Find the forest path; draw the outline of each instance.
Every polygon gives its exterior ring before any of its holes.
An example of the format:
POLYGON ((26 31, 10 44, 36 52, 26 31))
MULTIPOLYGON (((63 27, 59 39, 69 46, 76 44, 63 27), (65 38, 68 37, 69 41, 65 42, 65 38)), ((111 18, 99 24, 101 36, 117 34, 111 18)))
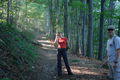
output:
POLYGON ((73 75, 67 75, 66 69, 65 68, 64 63, 62 63, 63 65, 63 75, 64 76, 60 77, 55 76, 57 75, 56 66, 57 52, 53 45, 50 44, 52 43, 48 40, 47 40, 45 36, 39 35, 38 35, 36 39, 41 45, 42 43, 42 47, 38 46, 39 48, 39 52, 38 56, 39 58, 36 63, 34 67, 35 67, 30 80, 110 80, 108 79, 107 78, 107 72, 108 72, 107 70, 102 68, 102 62, 98 61, 94 59, 89 59, 81 57, 78 57, 74 55, 68 53, 68 57, 70 65, 71 68, 73 73, 75 74, 73 75))

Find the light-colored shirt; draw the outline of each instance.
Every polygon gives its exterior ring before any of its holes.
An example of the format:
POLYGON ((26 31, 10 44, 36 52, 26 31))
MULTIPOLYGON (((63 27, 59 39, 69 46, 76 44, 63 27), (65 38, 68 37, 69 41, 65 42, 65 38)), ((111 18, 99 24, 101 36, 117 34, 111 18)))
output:
POLYGON ((109 62, 113 62, 115 59, 116 53, 117 55, 116 50, 120 48, 120 37, 119 37, 115 35, 107 41, 107 50, 108 60, 109 62))

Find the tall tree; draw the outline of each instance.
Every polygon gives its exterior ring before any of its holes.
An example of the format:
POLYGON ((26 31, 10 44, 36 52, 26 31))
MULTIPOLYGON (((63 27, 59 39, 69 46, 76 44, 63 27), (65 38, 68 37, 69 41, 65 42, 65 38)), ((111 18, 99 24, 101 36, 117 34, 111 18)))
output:
MULTIPOLYGON (((86 37, 86 12, 87 11, 83 10, 83 15, 82 19, 83 17, 82 21, 83 19, 82 30, 82 55, 85 56, 86 54, 85 46, 86 42, 85 38, 86 40, 85 35, 86 37)), ((86 0, 82 0, 83 4, 86 5, 86 0)), ((85 5, 84 8, 86 8, 85 5)))
POLYGON ((108 13, 110 13, 109 24, 109 25, 113 25, 114 23, 113 17, 112 17, 114 13, 115 7, 115 0, 110 0, 109 7, 110 12, 108 13))
POLYGON ((11 24, 10 23, 10 7, 11 3, 10 5, 11 0, 8 0, 7 7, 7 23, 11 24))
MULTIPOLYGON (((3 17, 3 0, 0 1, 1 5, 2 6, 0 6, 2 10, 1 9, 0 18, 2 21, 3 17)), ((3 23, 1 22, 0 22, 1 25, 3 23)))
POLYGON ((99 50, 98 59, 101 60, 103 59, 104 47, 104 18, 105 4, 105 0, 101 0, 101 9, 100 20, 100 24, 99 37, 99 50))
POLYGON ((49 2, 49 7, 50 19, 50 38, 53 39, 54 39, 54 34, 53 21, 53 11, 52 6, 53 8, 53 2, 52 4, 53 0, 48 0, 49 2))
POLYGON ((60 11, 60 1, 58 0, 56 0, 56 6, 55 4, 56 10, 56 15, 57 13, 56 18, 56 25, 59 25, 59 21, 60 11))
POLYGON ((76 21, 77 19, 76 24, 76 30, 75 28, 76 36, 76 48, 75 53, 79 55, 80 53, 80 37, 82 36, 79 35, 80 33, 81 22, 80 24, 81 20, 80 22, 81 18, 81 17, 79 9, 76 9, 76 21))
POLYGON ((64 0, 64 33, 65 37, 68 37, 68 0, 64 0))
POLYGON ((87 54, 88 57, 93 57, 93 0, 88 0, 88 11, 89 9, 88 14, 88 22, 89 20, 88 25, 88 37, 87 50, 88 51, 87 54))
POLYGON ((118 25, 118 34, 120 37, 120 18, 119 16, 118 25))

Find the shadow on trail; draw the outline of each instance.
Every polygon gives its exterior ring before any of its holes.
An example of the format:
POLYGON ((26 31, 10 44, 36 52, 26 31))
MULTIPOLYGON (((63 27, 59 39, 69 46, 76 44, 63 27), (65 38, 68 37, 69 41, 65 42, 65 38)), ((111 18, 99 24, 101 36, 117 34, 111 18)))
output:
POLYGON ((106 76, 93 75, 85 74, 81 74, 77 75, 77 74, 73 76, 64 75, 61 77, 55 80, 108 80, 108 79, 104 77, 106 76))
MULTIPOLYGON (((100 62, 94 60, 90 60, 86 58, 80 58, 74 55, 72 55, 68 53, 68 57, 71 68, 74 74, 75 75, 69 76, 71 75, 67 75, 67 72, 65 66, 63 66, 63 75, 64 76, 60 77, 55 76, 57 75, 56 62, 57 64, 56 60, 57 56, 57 52, 53 45, 50 44, 52 43, 48 40, 45 40, 45 37, 41 37, 41 38, 37 40, 41 45, 42 43, 42 47, 38 46, 39 50, 38 51, 38 59, 36 63, 33 67, 33 71, 31 77, 31 79, 29 80, 108 80, 106 75, 107 71, 107 70, 101 68, 101 63, 98 63, 100 62)), ((63 65, 65 64, 63 63, 62 63, 63 65)))
POLYGON ((43 37, 40 35, 39 34, 36 40, 38 42, 43 46, 38 46, 38 57, 37 61, 33 67, 33 72, 31 74, 31 79, 29 80, 57 80, 55 79, 54 78, 54 77, 56 73, 55 74, 56 68, 56 51, 52 45, 51 47, 50 41, 46 40, 45 41, 45 37, 43 37))

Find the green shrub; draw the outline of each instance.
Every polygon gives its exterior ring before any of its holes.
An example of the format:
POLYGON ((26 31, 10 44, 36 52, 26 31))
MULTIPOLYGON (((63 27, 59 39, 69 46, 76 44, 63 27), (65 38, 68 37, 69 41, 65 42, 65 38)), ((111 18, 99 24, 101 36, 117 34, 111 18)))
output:
POLYGON ((8 78, 3 78, 1 79, 0 80, 12 80, 8 78))
MULTIPOLYGON (((36 49, 31 42, 32 42, 32 36, 27 34, 27 32, 26 30, 26 34, 24 34, 25 32, 20 31, 17 29, 9 25, 10 26, 6 25, 4 25, 0 27, 0 54, 1 52, 0 57, 0 69, 2 69, 2 71, 3 71, 5 75, 4 76, 2 72, 2 77, 6 77, 6 76, 14 79, 15 77, 13 76, 16 76, 16 78, 20 78, 20 76, 18 76, 18 74, 23 75, 25 71, 26 72, 31 70, 31 66, 32 66, 36 59, 36 49), (30 38, 28 37, 30 36, 30 38)), ((10 80, 8 79, 2 79, 5 80, 10 80)), ((28 33, 29 34, 31 32, 28 33)))

